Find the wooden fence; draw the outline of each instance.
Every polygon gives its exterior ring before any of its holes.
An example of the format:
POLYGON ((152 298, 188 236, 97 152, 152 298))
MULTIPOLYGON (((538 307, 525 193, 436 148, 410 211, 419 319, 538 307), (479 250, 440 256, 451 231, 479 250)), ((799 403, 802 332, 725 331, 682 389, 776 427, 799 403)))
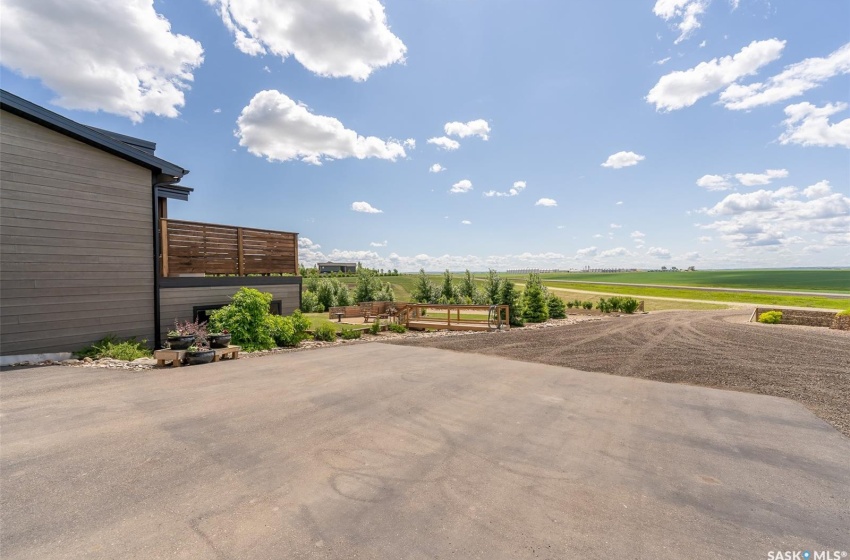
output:
POLYGON ((239 275, 298 274, 298 234, 293 233, 169 219, 160 219, 161 248, 161 268, 163 277, 193 274, 216 275, 239 275))

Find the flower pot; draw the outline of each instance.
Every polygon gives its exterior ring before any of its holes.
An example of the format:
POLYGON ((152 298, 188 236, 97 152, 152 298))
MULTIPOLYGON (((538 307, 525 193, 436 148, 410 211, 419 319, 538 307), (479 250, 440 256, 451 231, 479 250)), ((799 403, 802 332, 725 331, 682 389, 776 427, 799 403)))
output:
POLYGON ((231 339, 231 334, 221 334, 219 335, 208 335, 208 339, 209 343, 212 348, 226 348, 230 345, 231 339))
POLYGON ((195 341, 195 335, 189 335, 188 336, 168 337, 167 339, 170 349, 175 350, 184 350, 193 345, 195 341))
POLYGON ((186 352, 184 361, 188 365, 197 365, 209 363, 213 361, 215 354, 214 350, 203 350, 205 351, 186 352))

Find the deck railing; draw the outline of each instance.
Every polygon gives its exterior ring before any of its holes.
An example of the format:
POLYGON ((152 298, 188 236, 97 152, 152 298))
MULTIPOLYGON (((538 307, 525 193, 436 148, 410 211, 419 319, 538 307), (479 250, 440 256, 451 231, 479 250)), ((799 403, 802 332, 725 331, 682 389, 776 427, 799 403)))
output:
POLYGON ((233 275, 238 276, 280 274, 298 274, 298 233, 293 233, 169 219, 160 219, 161 250, 161 269, 163 277, 190 275, 233 275))

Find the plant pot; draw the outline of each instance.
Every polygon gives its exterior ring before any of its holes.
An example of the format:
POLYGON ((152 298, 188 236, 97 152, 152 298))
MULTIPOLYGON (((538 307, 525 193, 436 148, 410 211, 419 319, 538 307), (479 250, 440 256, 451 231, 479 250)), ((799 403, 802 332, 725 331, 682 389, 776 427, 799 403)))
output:
POLYGON ((208 340, 211 348, 226 348, 230 345, 231 339, 232 334, 222 334, 218 335, 208 335, 208 340))
POLYGON ((197 365, 209 363, 213 361, 215 354, 214 350, 204 350, 206 351, 186 352, 185 357, 185 363, 188 365, 197 365))
POLYGON ((170 349, 175 350, 184 350, 193 345, 195 341, 195 335, 190 335, 188 336, 168 337, 167 339, 170 349))

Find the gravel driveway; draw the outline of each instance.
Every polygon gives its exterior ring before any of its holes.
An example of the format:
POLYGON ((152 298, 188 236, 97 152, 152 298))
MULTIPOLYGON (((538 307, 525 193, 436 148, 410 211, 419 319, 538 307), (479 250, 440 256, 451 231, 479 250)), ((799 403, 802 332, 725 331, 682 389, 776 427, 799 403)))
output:
POLYGON ((667 382, 689 384, 784 397, 798 401, 850 438, 850 332, 822 328, 748 323, 751 311, 725 310, 724 311, 672 312, 616 317, 538 330, 513 329, 509 332, 469 336, 398 340, 392 343, 479 353, 521 360, 667 382))

